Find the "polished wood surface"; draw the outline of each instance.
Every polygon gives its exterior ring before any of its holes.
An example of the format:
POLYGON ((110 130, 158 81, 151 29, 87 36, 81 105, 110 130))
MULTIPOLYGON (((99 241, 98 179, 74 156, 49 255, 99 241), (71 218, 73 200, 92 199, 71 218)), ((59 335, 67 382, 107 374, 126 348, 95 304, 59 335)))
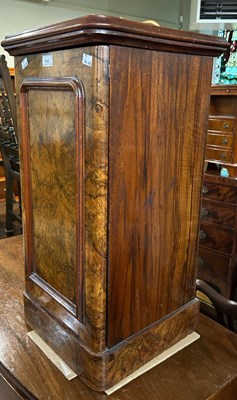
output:
POLYGON ((232 300, 227 299, 205 282, 197 278, 196 282, 196 286, 198 291, 204 293, 211 302, 215 309, 216 313, 217 321, 229 329, 236 333, 237 333, 237 302, 232 300))
MULTIPOLYGON (((0 372, 24 399, 54 400, 101 399, 108 399, 107 395, 90 390, 78 377, 69 382, 27 336, 27 328, 25 323, 23 301, 24 277, 24 262, 22 236, 0 240, 0 294, 1 298, 0 313, 0 372)), ((162 363, 128 384, 110 396, 111 400, 169 400, 174 399, 191 400, 205 400, 209 399, 222 400, 234 400, 237 392, 237 336, 201 314, 197 330, 201 338, 162 363)), ((1 388, 0 399, 3 392, 1 388)))
MULTIPOLYGON (((80 337, 93 352, 105 347, 105 306, 107 224, 107 197, 108 164, 107 155, 108 129, 108 54, 109 50, 107 46, 100 46, 66 50, 54 55, 55 65, 49 69, 41 67, 42 55, 34 55, 30 60, 30 69, 21 70, 20 63, 17 69, 17 92, 21 83, 25 78, 22 94, 22 126, 28 130, 28 134, 22 137, 22 156, 25 167, 23 190, 26 200, 25 225, 28 269, 27 276, 36 268, 39 286, 29 279, 26 284, 40 303, 76 332, 80 332, 80 337), (42 300, 46 294, 40 289, 45 279, 50 286, 59 292, 59 302, 49 297, 47 302, 42 300), (90 68, 81 62, 84 53, 94 58, 90 68), (81 100, 79 115, 77 102, 79 82, 83 82, 84 93, 80 90, 81 100), (72 322, 71 313, 80 317, 72 322), (29 125, 34 127, 33 133, 29 136, 29 125), (98 94, 96 87, 96 82, 100 82, 98 94), (65 78, 76 75, 81 78, 65 78), (86 271, 82 260, 86 259, 86 271), (42 134, 42 125, 46 133, 42 134), (32 217, 34 207, 34 225, 32 217), (85 226, 86 233, 81 234, 85 226), (48 90, 41 90, 44 85, 48 90), (46 104, 51 111, 47 112, 46 104), (51 265, 49 272, 47 265, 51 265), (102 296, 97 296, 98 291, 102 296)), ((49 293, 49 288, 42 287, 49 293)))
POLYGON ((164 51, 169 47, 171 52, 179 52, 187 54, 193 54, 193 49, 196 54, 215 56, 219 55, 230 46, 224 38, 200 34, 189 31, 188 32, 161 27, 156 27, 150 24, 145 24, 138 22, 116 17, 100 15, 89 15, 86 16, 40 28, 26 31, 15 35, 8 35, 1 45, 12 55, 29 54, 45 51, 88 44, 99 44, 103 43, 119 45, 126 43, 126 45, 133 47, 159 50, 164 51))
POLYGON ((209 83, 208 68, 209 60, 195 56, 188 58, 179 54, 148 52, 144 58, 140 49, 113 47, 110 54, 111 59, 110 78, 112 108, 110 120, 113 130, 116 134, 111 135, 109 152, 110 164, 109 250, 109 282, 108 315, 109 321, 108 344, 113 345, 160 319, 193 299, 195 295, 194 273, 196 262, 195 254, 196 244, 195 236, 198 219, 202 173, 204 138, 195 124, 197 120, 205 126, 209 99, 202 96, 209 83), (192 82, 186 78, 191 69, 193 76, 192 82), (179 80, 168 78, 173 75, 179 76, 179 80), (123 99, 125 107, 121 107, 119 98, 123 99), (193 103, 201 104, 193 111, 193 103), (203 76, 202 81, 197 80, 199 73, 203 76), (179 118, 182 114, 182 124, 179 118))
POLYGON ((202 192, 203 192, 201 216, 201 227, 199 235, 199 256, 198 277, 206 281, 228 299, 234 299, 237 285, 237 175, 237 85, 212 85, 211 90, 210 109, 209 113, 206 150, 206 160, 208 164, 204 177, 202 192), (227 177, 220 177, 222 167, 227 169, 227 177))
POLYGON ((219 291, 223 295, 229 299, 233 299, 234 297, 237 284, 237 258, 236 254, 237 236, 236 226, 237 210, 237 183, 236 179, 229 177, 220 177, 220 170, 212 168, 210 164, 204 176, 202 192, 202 198, 201 219, 199 235, 198 277, 206 281, 219 291))
POLYGON ((198 303, 195 297, 196 253, 204 143, 212 68, 212 56, 221 52, 229 45, 221 38, 165 29, 113 17, 89 16, 10 37, 2 43, 10 53, 15 55, 16 84, 21 130, 21 147, 23 174, 25 253, 25 312, 27 323, 38 332, 63 359, 95 390, 104 390, 113 385, 195 329, 198 315, 198 303), (45 62, 46 50, 51 60, 49 65, 45 62))
POLYGON ((207 142, 206 157, 208 161, 219 163, 228 169, 230 176, 237 177, 237 85, 212 85, 211 91, 210 112, 208 126, 208 134, 209 138, 207 142))

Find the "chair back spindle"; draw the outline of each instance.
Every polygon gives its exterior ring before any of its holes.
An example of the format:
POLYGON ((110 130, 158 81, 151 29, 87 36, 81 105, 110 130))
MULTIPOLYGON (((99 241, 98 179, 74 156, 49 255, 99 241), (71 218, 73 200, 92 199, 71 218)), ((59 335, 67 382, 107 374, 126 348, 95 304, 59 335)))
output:
POLYGON ((0 148, 2 156, 6 180, 6 231, 8 236, 10 236, 14 233, 13 222, 17 221, 22 227, 21 204, 20 177, 19 149, 18 144, 17 113, 16 115, 16 101, 10 74, 4 55, 0 55, 0 148), (19 211, 15 210, 14 204, 15 198, 15 192, 17 192, 19 196, 19 211))

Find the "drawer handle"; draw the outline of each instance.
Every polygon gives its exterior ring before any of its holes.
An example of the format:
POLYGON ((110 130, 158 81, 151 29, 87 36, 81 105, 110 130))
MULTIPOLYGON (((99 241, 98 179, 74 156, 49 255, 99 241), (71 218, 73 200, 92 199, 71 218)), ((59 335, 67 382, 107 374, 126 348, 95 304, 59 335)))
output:
POLYGON ((222 158, 220 159, 226 159, 226 153, 221 153, 220 157, 222 158))
POLYGON ((224 125, 224 129, 226 129, 230 126, 226 123, 224 123, 223 127, 224 125))
POLYGON ((207 235, 206 234, 203 230, 200 230, 199 234, 199 238, 201 239, 205 239, 207 235))
POLYGON ((202 192, 204 195, 208 194, 209 190, 207 186, 203 186, 202 191, 202 192))
POLYGON ((207 209, 203 207, 202 209, 201 207, 201 216, 203 217, 207 217, 209 213, 207 209))
POLYGON ((202 258, 203 257, 198 256, 198 261, 197 259, 198 265, 199 266, 203 265, 204 261, 202 258))
POLYGON ((223 138, 221 142, 223 145, 227 145, 228 143, 228 139, 227 138, 223 138))

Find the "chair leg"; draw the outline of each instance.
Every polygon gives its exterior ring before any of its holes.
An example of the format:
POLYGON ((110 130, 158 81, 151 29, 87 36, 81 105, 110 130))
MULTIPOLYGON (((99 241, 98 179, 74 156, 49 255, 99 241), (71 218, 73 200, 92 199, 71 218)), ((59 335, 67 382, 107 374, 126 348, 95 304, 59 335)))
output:
POLYGON ((12 236, 11 235, 13 232, 13 183, 11 177, 10 179, 6 179, 6 229, 5 229, 8 236, 12 236))

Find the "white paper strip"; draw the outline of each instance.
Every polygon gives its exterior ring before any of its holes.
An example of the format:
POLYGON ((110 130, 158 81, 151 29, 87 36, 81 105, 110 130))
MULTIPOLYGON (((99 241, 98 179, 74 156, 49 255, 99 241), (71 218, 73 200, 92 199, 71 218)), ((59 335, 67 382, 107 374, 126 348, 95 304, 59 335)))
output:
POLYGON ((145 364, 134 372, 121 381, 120 382, 104 392, 108 395, 109 395, 113 393, 128 383, 157 365, 181 350, 198 339, 201 336, 195 332, 193 332, 169 348, 153 359, 149 362, 145 364))
MULTIPOLYGON (((113 393, 128 383, 144 373, 178 352, 198 339, 201 336, 195 332, 193 332, 165 351, 141 367, 114 386, 104 392, 108 395, 113 393)), ((63 374, 68 380, 74 379, 77 375, 53 350, 49 347, 35 331, 31 331, 27 334, 33 342, 40 348, 47 357, 63 374)))
POLYGON ((63 374, 68 380, 70 380, 76 377, 77 375, 53 350, 49 347, 35 331, 32 331, 28 332, 28 335, 33 342, 40 348, 47 357, 63 374))

